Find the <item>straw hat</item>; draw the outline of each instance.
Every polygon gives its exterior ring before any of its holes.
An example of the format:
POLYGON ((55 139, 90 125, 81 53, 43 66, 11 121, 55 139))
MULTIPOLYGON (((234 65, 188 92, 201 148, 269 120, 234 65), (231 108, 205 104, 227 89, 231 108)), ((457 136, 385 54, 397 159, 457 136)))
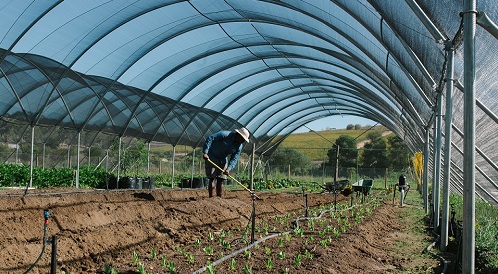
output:
POLYGON ((250 137, 249 131, 245 128, 243 127, 239 129, 235 129, 235 133, 236 132, 243 137, 246 142, 249 142, 249 135, 250 137))

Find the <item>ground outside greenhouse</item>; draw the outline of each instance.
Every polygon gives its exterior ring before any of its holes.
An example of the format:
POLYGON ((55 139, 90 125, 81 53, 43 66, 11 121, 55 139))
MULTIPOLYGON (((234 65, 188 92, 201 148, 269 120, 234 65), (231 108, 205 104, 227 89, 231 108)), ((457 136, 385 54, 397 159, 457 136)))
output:
MULTIPOLYGON (((405 209, 393 204, 389 199, 377 199, 374 193, 362 203, 361 199, 353 200, 353 209, 348 208, 352 205, 349 197, 337 195, 337 207, 334 211, 334 194, 308 193, 308 216, 314 218, 297 220, 299 229, 295 229, 297 218, 305 215, 304 196, 299 191, 274 193, 255 192, 260 199, 253 202, 248 192, 243 190, 225 191, 223 198, 209 198, 205 189, 188 190, 183 189, 127 190, 111 191, 50 188, 30 190, 24 195, 24 190, 0 190, 0 218, 5 224, 0 226, 1 240, 0 273, 24 273, 35 261, 41 252, 45 210, 49 211, 47 238, 57 235, 57 273, 112 273, 169 273, 213 273, 294 273, 441 273, 439 260, 428 255, 421 255, 431 239, 423 235, 413 235, 407 232, 410 224, 399 214, 405 209), (249 226, 253 205, 256 213, 254 244, 245 251, 241 251, 251 243, 251 230, 244 232, 249 226)), ((29 273, 50 273, 51 246, 47 244, 44 254, 29 273)))

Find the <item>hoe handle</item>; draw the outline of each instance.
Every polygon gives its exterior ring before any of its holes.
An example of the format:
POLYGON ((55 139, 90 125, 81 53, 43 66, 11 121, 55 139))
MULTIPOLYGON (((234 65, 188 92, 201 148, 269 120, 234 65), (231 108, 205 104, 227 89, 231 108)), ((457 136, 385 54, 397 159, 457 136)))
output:
MULTIPOLYGON (((239 181, 229 174, 227 174, 227 176, 241 186, 246 190, 256 197, 258 199, 262 199, 255 195, 251 190, 241 183, 239 181)), ((208 157, 207 161, 222 172, 224 172, 224 170, 216 164, 210 159, 208 157)))

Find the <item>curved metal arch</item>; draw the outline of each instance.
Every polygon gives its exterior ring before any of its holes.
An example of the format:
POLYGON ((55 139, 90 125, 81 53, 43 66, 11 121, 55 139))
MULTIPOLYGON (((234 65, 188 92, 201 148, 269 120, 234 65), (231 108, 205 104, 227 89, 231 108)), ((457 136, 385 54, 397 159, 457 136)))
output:
MULTIPOLYGON (((264 97, 264 95, 259 102, 260 103, 264 101, 267 101, 267 98, 277 95, 276 93, 273 93, 268 96, 264 97)), ((294 87, 293 85, 293 87, 289 87, 278 92, 280 93, 285 92, 290 89, 296 88, 300 88, 301 86, 294 87)), ((269 82, 287 81, 289 78, 288 79, 276 78, 269 82)), ((358 96, 357 98, 355 95, 355 98, 366 103, 367 103, 364 99, 364 98, 358 96)), ((349 91, 346 91, 346 93, 339 93, 342 95, 349 96, 351 95, 347 93, 349 91)), ((261 87, 268 84, 268 80, 265 84, 258 85, 261 87)), ((325 78, 322 79, 335 82, 333 80, 325 78)), ((358 92, 359 95, 367 95, 360 92, 358 92)), ((322 91, 319 93, 329 93, 326 91, 322 91)), ((300 76, 296 76, 295 79, 297 79, 301 78, 300 76)), ((314 84, 309 84, 307 85, 303 85, 306 86, 311 86, 314 84)), ((224 111, 222 110, 219 112, 221 116, 221 113, 224 111)), ((380 100, 378 100, 376 101, 379 102, 384 102, 380 100)), ((209 128, 210 124, 209 126, 208 124, 206 128, 209 128)), ((321 85, 315 84, 319 87, 321 85)), ((241 97, 245 95, 242 95, 238 97, 241 97)), ((249 91, 244 94, 251 92, 249 91)), ((258 88, 260 87, 256 87, 254 89, 258 88)), ((328 95, 327 98, 329 98, 328 95)), ((235 119, 238 120, 238 119, 239 118, 235 119)))
MULTIPOLYGON (((339 67, 348 71, 353 74, 357 75, 359 78, 364 80, 374 86, 377 85, 368 80, 370 78, 366 78, 359 74, 345 67, 336 65, 336 64, 327 63, 328 65, 335 66, 339 67)), ((267 68, 263 69, 260 71, 253 72, 253 74, 249 74, 254 75, 262 71, 274 70, 276 68, 281 68, 279 67, 270 67, 272 68, 267 68)), ((210 100, 223 91, 225 89, 221 89, 218 93, 213 96, 212 96, 210 100)), ((319 62, 324 62, 321 60, 313 59, 309 58, 309 60, 311 60, 319 62)), ((221 68, 219 71, 215 71, 213 74, 219 73, 225 68, 221 68)), ((259 60, 260 59, 253 58, 249 61, 259 60)), ((282 68, 289 67, 296 67, 294 66, 282 66, 282 68)), ((280 56, 275 57, 280 59, 280 56)), ((337 74, 333 74, 337 76, 339 75, 337 74)), ((244 77, 248 77, 249 75, 247 75, 244 77)), ((378 90, 382 92, 382 89, 378 90)), ((203 105, 206 105, 208 101, 203 105)), ((345 77, 343 79, 346 81, 345 77)), ((376 83, 379 84, 379 82, 376 83)), ((387 87, 386 90, 388 90, 387 87)), ((383 94, 386 95, 386 93, 383 94)), ((231 66, 226 66, 229 67, 231 66)), ((386 96, 389 97, 391 96, 386 96)))
MULTIPOLYGON (((371 57, 369 58, 380 67, 383 67, 384 64, 376 63, 372 55, 368 54, 370 52, 365 49, 362 45, 358 43, 353 39, 345 38, 350 36, 345 33, 341 31, 333 25, 329 23, 321 18, 315 15, 305 11, 298 9, 294 9, 292 5, 287 4, 280 1, 260 0, 267 2, 291 8, 312 18, 318 21, 341 34, 342 37, 349 41, 368 56, 371 57)), ((362 20, 358 20, 358 15, 357 17, 355 13, 351 13, 350 10, 345 9, 343 5, 335 2, 343 11, 353 17, 360 24, 382 45, 386 51, 391 53, 391 55, 396 56, 390 48, 386 46, 383 42, 382 37, 378 37, 375 32, 372 31, 372 28, 365 24, 364 24, 362 20)), ((391 30, 395 34, 403 48, 404 48, 407 55, 415 64, 418 64, 426 70, 426 68, 420 65, 418 61, 413 59, 414 55, 407 51, 406 45, 403 45, 402 40, 403 39, 399 39, 399 35, 389 26, 391 30)), ((416 81, 412 81, 412 83, 422 97, 426 102, 430 102, 426 96, 422 89, 416 81)), ((408 73, 408 69, 402 64, 404 63, 399 62, 399 58, 396 58, 396 61, 399 66, 404 72, 406 76, 410 79, 411 77, 411 73, 408 73)), ((330 15, 334 16, 326 11, 323 11, 330 15)), ((423 71, 421 75, 424 75, 423 71)), ((387 74, 387 71, 384 72, 387 74)))
MULTIPOLYGON (((31 65, 38 71, 52 84, 53 88, 51 92, 49 93, 52 94, 55 90, 59 95, 59 97, 62 101, 66 109, 70 119, 75 127, 76 128, 76 124, 70 112, 69 108, 67 104, 62 96, 62 94, 59 89, 55 86, 55 84, 52 80, 43 69, 29 59, 21 58, 16 54, 14 53, 13 55, 27 63, 31 65)), ((34 118, 33 120, 27 118, 27 122, 32 125, 36 125, 40 118, 44 110, 47 106, 49 101, 48 99, 42 108, 34 118)), ((49 99, 52 97, 51 95, 47 98, 49 99)), ((27 96, 30 93, 26 93, 27 96)), ((23 97, 19 97, 20 100, 23 97)))
MULTIPOLYGON (((22 103, 21 99, 17 93, 9 78, 6 75, 2 68, 0 66, 0 72, 4 75, 5 79, 14 95, 14 96, 17 100, 17 101, 20 106, 25 117, 26 121, 30 121, 29 116, 26 111, 25 108, 22 103)), ((14 106, 12 105, 5 111, 7 112, 14 106)))
POLYGON ((15 40, 8 49, 5 50, 4 54, 0 56, 0 64, 2 64, 5 58, 10 54, 12 50, 17 44, 31 28, 35 25, 47 14, 53 9, 65 0, 58 0, 58 1, 48 8, 43 12, 34 20, 30 23, 27 27, 15 40))
MULTIPOLYGON (((321 107, 326 111, 330 113, 331 109, 326 109, 322 106, 332 105, 336 107, 339 105, 343 107, 348 107, 344 109, 353 112, 357 112, 355 111, 362 112, 361 110, 365 110, 363 113, 371 114, 369 115, 379 117, 376 111, 368 106, 367 102, 361 100, 358 102, 346 99, 340 99, 340 103, 336 101, 332 103, 325 103, 319 106, 317 105, 312 105, 308 108, 303 108, 293 112, 288 116, 293 115, 305 110, 311 109, 317 107, 321 107), (351 104, 350 106, 341 102, 347 102, 351 104), (351 106, 355 105, 362 106, 357 108, 351 106), (364 105, 360 103, 360 102, 366 103, 364 105)), ((313 100, 319 98, 328 98, 328 96, 316 97, 308 98, 302 100, 296 101, 292 104, 283 106, 273 112, 270 116, 271 117, 295 104, 302 102, 306 100, 313 100)), ((258 125, 254 131, 258 131, 256 130, 264 124, 267 121, 264 121, 258 125)), ((317 91, 316 93, 322 93, 317 91)), ((254 120, 257 117, 253 117, 254 120)), ((291 98, 293 97, 288 97, 291 98)))

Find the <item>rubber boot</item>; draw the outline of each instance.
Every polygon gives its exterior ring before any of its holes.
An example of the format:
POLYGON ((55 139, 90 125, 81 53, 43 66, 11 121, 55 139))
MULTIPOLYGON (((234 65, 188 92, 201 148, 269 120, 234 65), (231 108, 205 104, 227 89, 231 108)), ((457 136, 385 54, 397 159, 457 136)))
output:
POLYGON ((208 184, 208 191, 210 199, 212 196, 213 198, 213 196, 214 180, 216 179, 211 179, 210 177, 208 184))
POLYGON ((217 179, 216 182, 216 194, 218 197, 222 197, 222 190, 223 180, 221 179, 217 179))

